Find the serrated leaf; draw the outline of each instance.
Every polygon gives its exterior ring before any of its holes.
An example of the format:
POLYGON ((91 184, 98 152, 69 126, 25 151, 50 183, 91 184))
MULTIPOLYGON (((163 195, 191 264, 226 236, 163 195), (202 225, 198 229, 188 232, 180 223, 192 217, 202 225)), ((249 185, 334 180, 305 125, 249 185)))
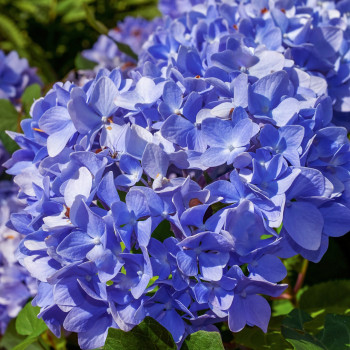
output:
POLYGON ((37 316, 41 308, 32 306, 30 302, 25 305, 25 306, 18 315, 16 321, 16 329, 19 334, 24 335, 32 336, 33 337, 38 336, 46 330, 48 329, 44 321, 38 318, 37 316))
POLYGON ((39 84, 33 84, 29 86, 28 86, 23 93, 21 100, 22 102, 22 107, 26 114, 29 114, 30 109, 33 103, 36 99, 40 98, 41 94, 41 88, 39 84))
POLYGON ((158 323, 150 317, 146 317, 144 321, 139 325, 135 327, 129 332, 125 332, 121 330, 111 328, 108 333, 108 336, 103 350, 115 350, 136 349, 159 350, 176 350, 177 348, 175 343, 170 333, 158 323))
POLYGON ((304 311, 299 309, 294 309, 284 320, 282 323, 282 334, 288 342, 292 344, 295 350, 320 350, 324 348, 321 342, 313 335, 308 333, 304 328, 304 323, 312 320, 312 317, 304 311))
POLYGON ((189 335, 185 340, 180 350, 200 350, 204 349, 217 350, 224 350, 224 348, 220 334, 221 333, 215 332, 199 331, 189 335))
POLYGON ((316 334, 309 333, 305 328, 305 324, 311 320, 312 320, 311 316, 305 312, 299 309, 295 309, 286 317, 282 324, 282 333, 288 342, 292 344, 295 350, 336 350, 341 349, 343 350, 350 349, 350 316, 327 314, 325 320, 324 328, 316 334))
POLYGON ((317 335, 317 337, 327 350, 350 349, 350 317, 341 315, 328 314, 326 315, 325 324, 324 330, 317 335))

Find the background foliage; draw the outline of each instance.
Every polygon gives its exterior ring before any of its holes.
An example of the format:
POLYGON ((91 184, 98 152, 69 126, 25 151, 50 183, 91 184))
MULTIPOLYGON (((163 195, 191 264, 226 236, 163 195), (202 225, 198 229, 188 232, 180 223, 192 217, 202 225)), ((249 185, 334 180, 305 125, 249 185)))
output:
POLYGON ((126 16, 140 16, 150 19, 158 15, 157 0, 29 0, 0 0, 0 48, 6 51, 15 50, 19 52, 20 56, 27 58, 31 66, 39 67, 39 73, 45 83, 52 83, 63 78, 68 72, 74 68, 77 55, 83 50, 91 47, 100 34, 87 22, 86 6, 95 14, 97 20, 104 24, 108 28, 114 28, 117 21, 121 20, 126 16))
MULTIPOLYGON (((330 247, 320 263, 306 263, 300 256, 285 260, 288 272, 285 282, 290 285, 288 292, 292 299, 270 299, 272 315, 268 333, 264 334, 260 329, 247 327, 239 334, 232 334, 225 323, 219 325, 221 332, 223 345, 218 335, 200 331, 187 338, 182 346, 183 350, 220 349, 278 349, 315 350, 324 349, 331 350, 350 349, 350 262, 349 247, 350 237, 346 236, 330 240, 330 247)), ((28 59, 31 66, 36 66, 47 88, 57 80, 62 80, 73 68, 79 68, 82 63, 79 54, 82 50, 90 48, 99 36, 91 14, 107 28, 112 28, 127 15, 152 18, 158 15, 156 0, 20 0, 0 0, 0 48, 6 51, 15 50, 28 59)), ((0 349, 30 350, 45 349, 78 349, 75 336, 68 333, 60 339, 55 338, 42 321, 37 319, 38 310, 29 304, 21 312, 17 319, 11 322, 5 335, 0 342, 0 349)), ((152 319, 148 318, 127 335, 119 330, 111 330, 104 349, 177 349, 169 333, 152 319)), ((0 100, 0 138, 4 140, 7 148, 10 152, 14 150, 14 145, 4 135, 4 129, 18 131, 20 119, 27 117, 32 101, 40 96, 40 86, 34 85, 27 89, 22 98, 22 111, 18 112, 8 101, 0 100)))

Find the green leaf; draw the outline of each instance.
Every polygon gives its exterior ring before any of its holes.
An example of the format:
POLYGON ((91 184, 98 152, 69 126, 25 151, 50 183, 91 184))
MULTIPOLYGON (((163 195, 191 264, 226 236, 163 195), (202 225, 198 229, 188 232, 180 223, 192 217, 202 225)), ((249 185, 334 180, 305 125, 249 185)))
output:
POLYGON ((150 317, 146 317, 144 321, 139 325, 135 327, 129 332, 124 332, 121 330, 111 328, 109 330, 107 339, 103 350, 115 350, 136 349, 159 350, 176 350, 177 348, 170 333, 158 323, 150 317))
MULTIPOLYGON (((29 336, 26 338, 21 342, 14 347, 13 348, 12 350, 24 350, 28 348, 28 346, 36 342, 38 338, 37 336, 29 336)), ((41 348, 39 344, 38 343, 39 348, 41 348)))
POLYGON ((314 332, 323 328, 326 315, 330 313, 339 314, 346 314, 350 313, 350 280, 340 280, 338 281, 331 281, 318 284, 310 287, 299 296, 299 307, 312 315, 313 320, 305 324, 305 328, 307 331, 314 332))
POLYGON ((80 54, 78 54, 75 59, 75 68, 78 70, 88 70, 93 69, 96 65, 96 63, 89 60, 85 58, 80 54))
POLYGON ((239 344, 253 350, 281 349, 285 350, 294 348, 281 336, 281 326, 283 317, 279 316, 280 317, 272 317, 269 324, 268 332, 264 333, 260 328, 256 327, 246 327, 241 331, 234 334, 234 340, 236 344, 239 344))
MULTIPOLYGON (((24 342, 27 338, 26 336, 21 335, 17 333, 15 323, 17 322, 13 319, 9 324, 4 335, 2 337, 0 343, 0 347, 1 349, 12 350, 19 344, 24 342)), ((26 350, 42 350, 42 347, 37 343, 27 344, 26 350)))
POLYGON ((6 149, 11 153, 17 148, 16 143, 7 135, 5 131, 8 130, 13 131, 17 131, 19 114, 10 101, 4 99, 0 99, 0 139, 3 143, 6 149))
POLYGON ((38 336, 46 330, 48 329, 44 321, 38 318, 37 316, 41 308, 32 306, 30 302, 25 305, 25 306, 18 315, 16 321, 16 329, 19 334, 24 335, 29 335, 33 337, 38 336))
POLYGON ((39 84, 32 84, 26 88, 23 94, 21 99, 22 103, 22 107, 25 113, 28 114, 33 103, 36 99, 40 98, 41 94, 41 88, 39 84))
POLYGON ((299 301, 299 305, 301 309, 312 312, 312 311, 317 310, 323 309, 327 311, 327 314, 331 312, 336 313, 335 309, 338 309, 340 314, 350 309, 350 280, 340 280, 338 281, 330 281, 311 286, 305 292, 301 294, 299 301))
POLYGON ((23 35, 16 25, 16 23, 11 19, 2 14, 0 14, 0 36, 7 39, 14 44, 14 45, 16 49, 25 47, 25 39, 23 35))
POLYGON ((119 50, 124 53, 131 57, 132 58, 136 60, 138 60, 138 57, 133 51, 130 47, 130 46, 126 44, 115 40, 115 39, 108 35, 109 38, 114 41, 117 45, 119 50))
POLYGON ((162 242, 167 238, 172 237, 173 235, 171 229, 171 227, 169 221, 165 220, 163 220, 152 233, 152 237, 162 242))
POLYGON ((102 23, 95 18, 95 15, 92 9, 85 3, 83 5, 86 14, 86 18, 88 22, 95 30, 101 34, 105 34, 106 35, 117 44, 119 50, 124 53, 136 60, 138 59, 137 55, 136 55, 130 47, 130 46, 124 43, 117 41, 113 38, 108 35, 109 31, 107 27, 102 23))
POLYGON ((286 315, 291 312, 294 308, 294 307, 291 301, 286 299, 282 299, 280 300, 273 300, 272 305, 272 315, 275 316, 286 315))
POLYGON ((325 349, 320 341, 313 335, 308 333, 304 328, 304 323, 312 320, 312 317, 304 311, 299 309, 294 309, 284 320, 282 324, 282 334, 288 342, 292 344, 295 350, 316 350, 325 349))
POLYGON ((185 340, 180 350, 201 350, 205 349, 216 350, 224 350, 224 348, 220 334, 221 333, 215 332, 199 331, 189 335, 185 340))
POLYGON ((350 317, 348 316, 328 314, 325 319, 325 326, 323 331, 317 336, 322 344, 329 350, 350 349, 350 317))
POLYGON ((91 27, 92 27, 98 32, 101 34, 109 35, 108 34, 108 29, 104 24, 97 20, 96 21, 95 15, 91 7, 89 7, 85 2, 83 5, 86 14, 86 18, 91 27))
POLYGON ((19 114, 15 108, 9 100, 4 99, 0 99, 0 130, 8 130, 15 131, 17 130, 17 126, 18 116, 19 114))
POLYGON ((312 320, 312 317, 304 311, 299 309, 295 309, 285 318, 282 324, 282 333, 288 342, 292 344, 295 350, 341 350, 350 349, 350 316, 327 314, 325 318, 325 323, 323 329, 316 334, 307 331, 305 325, 312 320))

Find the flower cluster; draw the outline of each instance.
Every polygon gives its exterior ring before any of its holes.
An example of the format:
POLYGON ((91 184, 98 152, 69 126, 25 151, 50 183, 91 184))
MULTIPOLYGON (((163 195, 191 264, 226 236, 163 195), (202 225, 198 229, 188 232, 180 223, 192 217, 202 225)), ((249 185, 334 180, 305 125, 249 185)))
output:
POLYGON ((18 100, 21 96, 27 86, 36 83, 40 83, 40 80, 36 74, 36 69, 29 67, 27 60, 23 58, 19 58, 18 53, 14 51, 10 52, 7 56, 3 51, 0 50, 0 99, 7 99, 16 105, 18 104, 18 100))
MULTIPOLYGON (((6 225, 10 218, 10 213, 15 213, 22 209, 25 204, 16 198, 17 188, 14 184, 8 181, 0 181, 0 334, 4 333, 10 319, 16 317, 20 310, 30 297, 36 295, 36 283, 34 279, 29 276, 27 271, 17 261, 15 257, 15 252, 21 239, 20 234, 6 225)), ((0 165, 8 157, 0 141, 0 165)), ((2 171, 0 167, 0 176, 2 171)))
MULTIPOLYGON (((109 327, 130 330, 147 316, 152 317, 169 330, 179 345, 188 334, 200 330, 215 330, 215 323, 226 320, 234 333, 254 324, 266 331, 271 312, 268 302, 260 295, 279 296, 287 286, 278 282, 284 279, 286 270, 280 259, 298 254, 314 262, 319 261, 327 249, 329 236, 343 236, 350 228, 350 145, 345 128, 333 125, 332 118, 333 107, 346 112, 346 98, 331 92, 331 79, 341 75, 332 59, 339 56, 339 44, 346 36, 346 17, 325 5, 309 7, 303 1, 247 1, 243 3, 209 0, 164 20, 141 50, 139 65, 125 77, 120 68, 109 71, 103 69, 81 88, 70 83, 58 83, 31 107, 31 118, 21 122, 24 134, 8 133, 21 147, 6 164, 20 189, 19 197, 27 202, 24 212, 12 216, 13 228, 25 235, 18 252, 19 262, 41 283, 33 304, 41 307, 40 315, 55 334, 59 336, 61 328, 78 333, 79 343, 84 350, 103 346, 109 327), (319 61, 318 55, 328 49, 328 71, 317 71, 306 62, 319 61)), ((347 89, 345 80, 338 88, 347 89)))
POLYGON ((157 61, 161 58, 168 61, 170 52, 175 52, 180 45, 189 46, 197 51, 203 63, 201 67, 203 73, 214 64, 228 73, 238 68, 249 68, 252 63, 247 56, 235 51, 237 47, 228 47, 227 36, 234 37, 238 40, 243 40, 243 49, 253 51, 261 62, 260 67, 268 62, 273 70, 280 70, 283 64, 278 58, 277 52, 283 54, 286 60, 293 60, 295 70, 293 78, 301 88, 310 88, 318 94, 328 93, 332 100, 335 113, 335 121, 340 125, 350 128, 346 112, 350 112, 350 66, 349 5, 348 1, 283 0, 231 1, 207 1, 204 6, 204 1, 196 0, 178 0, 174 1, 160 0, 160 7, 163 11, 173 17, 182 16, 176 20, 176 25, 172 24, 154 37, 151 53, 156 47, 163 46, 162 52, 163 56, 158 53, 156 57, 157 61), (196 25, 202 21, 189 23, 185 21, 191 8, 190 13, 197 17, 211 16, 210 25, 196 25), (273 55, 269 53, 258 53, 262 46, 269 51, 276 51, 273 55), (213 51, 217 53, 212 59, 207 55, 212 55, 213 51), (232 55, 236 56, 231 60, 232 55))

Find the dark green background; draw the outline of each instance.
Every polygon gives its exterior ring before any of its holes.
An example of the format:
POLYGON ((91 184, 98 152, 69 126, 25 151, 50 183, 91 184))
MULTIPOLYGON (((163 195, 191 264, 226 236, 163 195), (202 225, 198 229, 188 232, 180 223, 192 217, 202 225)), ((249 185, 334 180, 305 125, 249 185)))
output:
POLYGON ((63 79, 75 66, 75 59, 82 50, 92 47, 100 34, 90 26, 86 18, 85 3, 95 13, 96 19, 109 28, 116 26, 116 22, 129 15, 144 17, 150 19, 159 15, 157 7, 157 0, 0 0, 0 48, 6 51, 15 50, 19 52, 20 56, 27 58, 31 65, 39 68, 39 73, 45 83, 51 83, 63 79))

